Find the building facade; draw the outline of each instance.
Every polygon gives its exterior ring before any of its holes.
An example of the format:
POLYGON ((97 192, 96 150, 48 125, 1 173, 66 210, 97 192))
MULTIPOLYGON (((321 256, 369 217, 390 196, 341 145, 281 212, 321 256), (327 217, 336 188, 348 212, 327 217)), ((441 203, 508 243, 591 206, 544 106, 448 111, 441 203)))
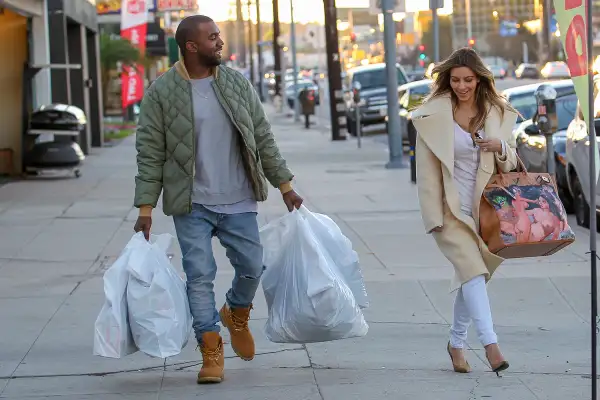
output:
POLYGON ((0 98, 0 175, 13 175, 21 172, 23 137, 27 121, 27 116, 25 110, 30 110, 41 105, 51 103, 51 88, 49 71, 45 69, 39 72, 29 86, 23 84, 26 74, 25 65, 45 65, 49 63, 49 40, 47 26, 47 9, 45 0, 0 0, 0 54, 11 55, 3 58, 0 64, 0 85, 3 94, 0 98), (31 90, 25 91, 28 86, 31 90))

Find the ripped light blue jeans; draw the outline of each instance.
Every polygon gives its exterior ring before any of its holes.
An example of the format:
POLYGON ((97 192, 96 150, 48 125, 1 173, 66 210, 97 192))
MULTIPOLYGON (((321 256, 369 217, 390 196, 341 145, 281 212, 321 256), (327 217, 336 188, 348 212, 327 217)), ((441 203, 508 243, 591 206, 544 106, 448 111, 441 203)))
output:
POLYGON ((212 238, 216 236, 225 248, 228 257, 235 271, 231 289, 226 293, 226 301, 231 308, 246 308, 252 304, 264 269, 262 261, 263 257, 263 249, 260 243, 257 213, 225 214, 215 213, 200 205, 194 204, 191 214, 173 216, 176 232, 183 256, 183 266, 187 279, 187 292, 193 320, 193 327, 197 340, 201 342, 202 335, 207 332, 220 332, 219 317, 215 302, 214 285, 217 269, 212 249, 212 238))

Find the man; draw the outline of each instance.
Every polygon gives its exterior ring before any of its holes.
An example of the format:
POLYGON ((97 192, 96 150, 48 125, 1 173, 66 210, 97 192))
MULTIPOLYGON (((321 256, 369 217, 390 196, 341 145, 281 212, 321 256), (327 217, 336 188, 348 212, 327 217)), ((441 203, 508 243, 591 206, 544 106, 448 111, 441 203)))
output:
POLYGON ((224 376, 223 342, 220 335, 219 320, 230 331, 232 349, 243 360, 252 360, 255 354, 254 341, 248 327, 253 300, 264 268, 256 214, 258 201, 266 201, 268 190, 267 180, 280 190, 289 212, 301 206, 303 200, 291 187, 292 175, 280 154, 260 100, 250 83, 240 73, 221 65, 223 43, 217 26, 209 17, 197 15, 182 20, 175 37, 184 59, 154 82, 147 92, 142 102, 136 141, 138 170, 134 205, 140 209, 135 232, 142 231, 148 240, 152 223, 151 214, 163 190, 163 210, 166 215, 172 215, 181 249, 194 330, 203 358, 203 365, 198 375, 198 383, 221 382, 224 376), (220 240, 235 271, 232 287, 226 295, 226 303, 217 313, 213 288, 217 267, 212 253, 211 240, 215 236, 220 240))

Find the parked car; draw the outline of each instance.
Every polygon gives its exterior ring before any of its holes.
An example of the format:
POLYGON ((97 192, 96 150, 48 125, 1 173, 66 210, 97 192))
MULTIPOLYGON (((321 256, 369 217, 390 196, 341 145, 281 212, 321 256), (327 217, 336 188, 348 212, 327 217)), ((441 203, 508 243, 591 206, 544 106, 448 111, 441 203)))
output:
MULTIPOLYGON (((536 112, 537 108, 535 92, 541 83, 537 83, 533 84, 525 85, 504 90, 503 94, 511 104, 521 115, 517 119, 515 129, 524 121, 532 118, 536 112)), ((570 80, 559 80, 555 81, 543 82, 549 84, 557 91, 557 95, 561 96, 575 93, 574 83, 570 80)))
MULTIPOLYGON (((297 84, 297 93, 299 94, 302 90, 307 89, 313 90, 315 93, 315 104, 318 105, 320 104, 319 88, 312 80, 304 79, 298 79, 297 84)), ((288 84, 285 90, 286 97, 289 107, 293 109, 295 101, 295 86, 292 78, 292 83, 288 84)))
POLYGON ((494 77, 494 79, 504 79, 506 76, 506 71, 502 66, 496 65, 489 65, 488 68, 492 73, 494 77))
POLYGON ((525 63, 521 63, 515 71, 515 75, 517 79, 538 79, 540 75, 537 65, 533 64, 525 63))
MULTIPOLYGON (((402 85, 399 89, 399 115, 402 123, 407 123, 406 128, 403 132, 403 142, 408 143, 408 133, 410 129, 415 129, 410 119, 411 111, 421 103, 426 96, 430 93, 431 89, 432 80, 427 79, 413 82, 402 85)), ((387 126, 388 121, 388 117, 386 116, 385 121, 387 126)))
MULTIPOLYGON (((572 93, 557 96, 556 106, 558 125, 557 131, 552 137, 555 155, 556 178, 559 196, 567 212, 570 213, 574 212, 573 198, 568 188, 566 165, 566 149, 567 129, 575 117, 578 101, 576 94, 572 93)), ((537 113, 532 118, 521 123, 515 132, 516 142, 516 149, 527 170, 531 172, 547 172, 547 157, 546 138, 540 131, 536 123, 537 113)))
POLYGON ((559 61, 551 62, 546 63, 544 67, 541 69, 540 74, 543 78, 548 79, 566 79, 570 78, 570 71, 566 63, 559 61))
POLYGON ((407 73, 408 81, 410 82, 417 81, 425 79, 425 69, 423 68, 417 68, 412 71, 408 72, 407 73))
MULTIPOLYGON (((349 88, 353 91, 356 83, 360 83, 360 96, 364 103, 360 108, 360 114, 361 128, 364 126, 384 123, 387 112, 387 86, 386 65, 383 63, 364 66, 356 67, 348 71, 347 79, 349 88)), ((351 94, 347 99, 347 113, 346 115, 348 132, 352 135, 356 135, 356 110, 351 94)), ((404 69, 397 63, 397 81, 398 87, 408 82, 404 69)))
MULTIPOLYGON (((568 127, 567 132, 566 148, 567 176, 568 187, 574 201, 574 208, 577 224, 583 227, 589 228, 590 224, 590 212, 589 202, 590 196, 589 187, 590 183, 589 164, 589 145, 587 124, 585 123, 584 114, 588 110, 582 110, 581 105, 578 104, 575 118, 568 127)), ((597 142, 600 135, 600 75, 594 76, 594 103, 595 115, 594 124, 597 142)), ((600 186, 598 186, 595 194, 598 206, 600 206, 600 186)), ((597 207, 596 214, 600 213, 600 208, 597 207)))

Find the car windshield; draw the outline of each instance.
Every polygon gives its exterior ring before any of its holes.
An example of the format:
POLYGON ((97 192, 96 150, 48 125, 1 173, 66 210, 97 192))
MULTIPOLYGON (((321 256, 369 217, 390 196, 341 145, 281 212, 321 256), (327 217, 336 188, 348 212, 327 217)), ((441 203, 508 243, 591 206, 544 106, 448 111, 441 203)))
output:
POLYGON ((558 130, 566 130, 571 122, 574 118, 576 113, 577 108, 578 100, 576 95, 570 95, 562 98, 558 98, 556 102, 556 107, 558 123, 558 130))
POLYGON ((519 123, 525 120, 531 119, 534 115, 537 109, 536 101, 533 93, 522 93, 524 94, 514 95, 509 98, 510 104, 522 115, 518 117, 517 123, 519 123))
MULTIPOLYGON (((369 71, 365 71, 354 74, 353 80, 359 82, 363 90, 368 89, 386 87, 387 85, 387 81, 386 72, 385 68, 378 69, 369 71)), ((400 69, 397 69, 397 73, 398 85, 401 85, 407 83, 406 79, 404 75, 400 69)))

